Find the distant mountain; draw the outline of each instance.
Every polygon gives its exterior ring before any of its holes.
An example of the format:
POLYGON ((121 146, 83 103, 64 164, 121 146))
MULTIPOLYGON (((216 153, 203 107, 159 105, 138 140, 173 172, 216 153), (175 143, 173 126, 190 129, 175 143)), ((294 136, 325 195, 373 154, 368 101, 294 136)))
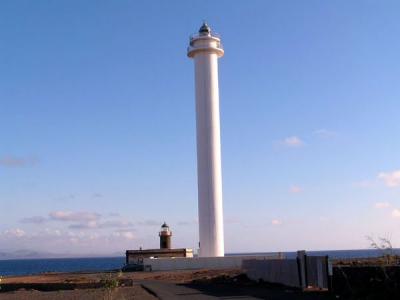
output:
POLYGON ((7 251, 0 251, 0 259, 20 259, 24 258, 28 259, 43 258, 50 258, 55 257, 55 255, 51 253, 34 251, 32 250, 27 250, 23 249, 25 250, 7 251))
POLYGON ((55 258, 67 258, 90 257, 114 257, 123 256, 124 254, 118 252, 106 254, 95 254, 91 253, 91 254, 85 253, 87 254, 65 253, 58 253, 44 252, 25 249, 10 251, 0 250, 0 260, 21 259, 32 259, 55 258))

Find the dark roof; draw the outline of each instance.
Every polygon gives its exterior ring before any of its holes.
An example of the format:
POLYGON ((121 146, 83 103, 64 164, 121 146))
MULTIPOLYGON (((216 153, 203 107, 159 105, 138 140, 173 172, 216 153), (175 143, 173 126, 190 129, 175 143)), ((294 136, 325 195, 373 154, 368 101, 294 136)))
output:
POLYGON ((164 228, 170 227, 165 223, 167 222, 164 222, 161 227, 164 228))
POLYGON ((199 30, 199 34, 207 35, 211 33, 211 29, 206 22, 203 22, 203 23, 199 30))

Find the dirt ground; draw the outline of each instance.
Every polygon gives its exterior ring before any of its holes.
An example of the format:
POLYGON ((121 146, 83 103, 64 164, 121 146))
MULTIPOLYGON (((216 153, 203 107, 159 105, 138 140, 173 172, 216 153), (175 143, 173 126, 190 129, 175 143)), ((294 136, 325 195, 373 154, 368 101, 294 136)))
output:
MULTIPOLYGON (((122 273, 118 272, 106 273, 58 273, 29 276, 5 277, 2 281, 2 292, 0 292, 0 300, 18 300, 22 299, 37 300, 60 299, 64 300, 75 299, 158 299, 155 294, 146 287, 146 283, 159 282, 163 290, 168 289, 172 292, 180 287, 188 287, 204 296, 212 296, 217 298, 230 299, 253 297, 260 299, 282 300, 299 299, 332 299, 328 293, 304 293, 291 289, 252 282, 236 268, 229 270, 204 270, 161 272, 130 272, 122 273), (118 287, 113 286, 117 282, 118 287)), ((179 297, 183 300, 187 298, 179 297)))
POLYGON ((2 279, 1 285, 0 300, 43 300, 58 299, 62 300, 83 299, 93 300, 104 299, 138 299, 149 300, 157 298, 143 288, 139 282, 149 280, 153 280, 174 283, 188 283, 195 279, 209 279, 218 276, 234 276, 240 273, 239 270, 203 270, 199 271, 150 272, 130 272, 122 273, 118 272, 98 273, 52 273, 28 276, 22 276, 6 277, 2 279), (116 282, 118 282, 118 288, 110 286, 116 282))
POLYGON ((28 291, 19 291, 3 293, 0 293, 0 300, 51 300, 55 299, 60 300, 78 300, 76 299, 94 300, 123 299, 127 300, 136 299, 151 300, 158 299, 149 293, 139 285, 137 285, 130 287, 125 287, 109 290, 104 288, 96 289, 63 290, 59 291, 43 292, 34 290, 28 291))
POLYGON ((113 272, 83 273, 85 272, 69 273, 49 273, 37 275, 23 276, 14 276, 4 277, 1 284, 38 284, 43 283, 47 284, 58 283, 89 283, 98 282, 103 279, 112 278, 127 279, 139 281, 142 280, 159 280, 177 283, 181 283, 190 282, 194 280, 210 278, 221 276, 235 276, 241 273, 240 269, 229 269, 225 270, 184 270, 170 271, 148 272, 122 272, 124 273, 113 272))

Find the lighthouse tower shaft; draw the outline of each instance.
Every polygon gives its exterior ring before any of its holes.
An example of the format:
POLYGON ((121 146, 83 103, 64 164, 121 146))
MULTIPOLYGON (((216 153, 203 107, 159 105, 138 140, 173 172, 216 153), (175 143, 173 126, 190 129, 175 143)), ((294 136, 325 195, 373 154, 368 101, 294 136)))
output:
POLYGON ((199 256, 208 257, 224 256, 223 210, 222 201, 221 147, 220 142, 219 90, 218 83, 218 58, 224 54, 219 38, 211 33, 210 28, 204 23, 198 34, 191 37, 190 44, 188 51, 188 56, 194 59, 195 65, 196 114, 197 142, 198 197, 199 230, 200 246, 199 256))

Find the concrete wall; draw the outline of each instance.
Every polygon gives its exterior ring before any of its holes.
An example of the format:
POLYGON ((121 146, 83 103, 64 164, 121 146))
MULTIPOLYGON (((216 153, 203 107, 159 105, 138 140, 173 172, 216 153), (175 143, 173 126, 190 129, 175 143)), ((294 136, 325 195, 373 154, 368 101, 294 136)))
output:
POLYGON ((243 256, 221 257, 207 257, 185 258, 161 258, 157 259, 145 258, 143 260, 144 270, 158 271, 180 270, 203 269, 222 269, 237 268, 241 268, 243 260, 249 259, 256 260, 261 260, 276 259, 280 256, 276 255, 274 256, 243 256))
POLYGON ((253 280, 257 281, 261 279, 266 282, 283 284, 287 286, 296 287, 300 287, 300 280, 298 264, 296 259, 275 260, 266 260, 262 261, 253 259, 243 261, 243 265, 242 267, 248 277, 253 280))
POLYGON ((277 283, 293 287, 306 288, 311 287, 325 289, 330 289, 329 264, 328 257, 318 256, 308 256, 300 252, 297 259, 271 260, 256 260, 252 259, 243 261, 242 268, 249 278, 256 281, 261 280, 272 283, 277 283))

